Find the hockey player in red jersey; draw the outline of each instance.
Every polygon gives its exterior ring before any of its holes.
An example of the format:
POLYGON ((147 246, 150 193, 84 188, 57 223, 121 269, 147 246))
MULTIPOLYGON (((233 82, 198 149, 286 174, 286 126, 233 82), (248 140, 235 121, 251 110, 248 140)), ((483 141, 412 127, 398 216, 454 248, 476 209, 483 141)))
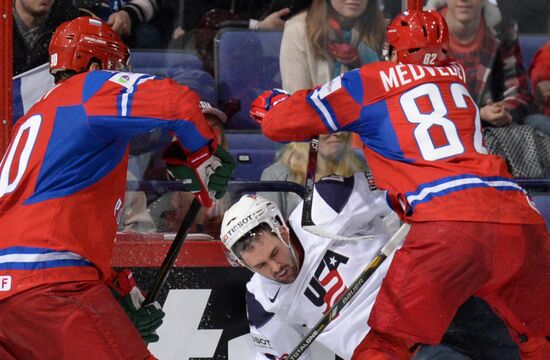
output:
POLYGON ((125 191, 129 140, 135 135, 145 133, 154 128, 163 128, 173 132, 179 141, 171 146, 181 158, 169 152, 168 157, 186 165, 192 183, 201 190, 195 195, 206 206, 212 203, 209 193, 216 198, 223 196, 233 165, 231 157, 214 140, 216 135, 204 119, 199 104, 199 96, 188 88, 169 80, 161 80, 149 75, 125 72, 129 57, 128 49, 117 35, 104 22, 86 17, 64 23, 54 33, 50 46, 50 72, 55 76, 56 86, 41 98, 14 126, 12 140, 3 158, 0 168, 0 359, 153 359, 140 335, 105 283, 110 276, 113 245, 125 191))
POLYGON ((478 109, 466 90, 462 65, 447 58, 448 32, 445 20, 437 13, 412 10, 399 15, 387 28, 389 62, 373 63, 351 71, 317 88, 299 91, 290 96, 277 90, 264 92, 252 105, 251 115, 261 122, 263 134, 276 141, 305 141, 319 134, 352 130, 361 136, 364 152, 378 187, 387 191, 387 199, 391 206, 411 227, 402 249, 396 253, 368 321, 372 331, 367 335, 361 359, 399 359, 400 349, 411 348, 418 344, 437 344, 460 305, 472 294, 483 298, 507 324, 525 359, 549 359, 550 351, 546 338, 550 333, 550 292, 547 288, 550 278, 550 239, 542 218, 523 189, 514 182, 502 159, 487 153, 483 143, 478 109))

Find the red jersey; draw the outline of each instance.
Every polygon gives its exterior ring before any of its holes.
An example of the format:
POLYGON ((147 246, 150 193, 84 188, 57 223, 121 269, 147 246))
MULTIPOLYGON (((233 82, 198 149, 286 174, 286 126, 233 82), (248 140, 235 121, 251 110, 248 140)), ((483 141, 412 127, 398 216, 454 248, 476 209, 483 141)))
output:
POLYGON ((464 68, 455 61, 444 67, 434 67, 377 62, 349 72, 313 90, 301 90, 271 109, 262 123, 262 130, 266 136, 275 141, 302 141, 311 139, 315 135, 340 131, 350 131, 358 133, 362 139, 364 152, 377 186, 388 191, 388 202, 406 221, 434 221, 438 220, 475 221, 506 223, 544 223, 543 219, 532 206, 524 190, 513 181, 503 159, 487 153, 482 137, 479 110, 466 89, 464 68))
MULTIPOLYGON (((542 81, 550 81, 550 42, 538 50, 533 59, 530 70, 530 76, 533 84, 537 85, 536 84, 542 81)), ((548 98, 545 103, 543 109, 543 113, 550 116, 550 98, 548 98)))
POLYGON ((192 153, 210 143, 215 135, 206 122, 199 107, 199 95, 170 80, 159 80, 150 75, 103 71, 94 71, 76 75, 53 88, 16 123, 11 142, 0 165, 0 284, 0 299, 44 283, 100 279, 104 279, 109 276, 118 213, 122 208, 126 184, 128 145, 133 136, 145 133, 155 128, 163 128, 174 132, 185 147, 192 153))

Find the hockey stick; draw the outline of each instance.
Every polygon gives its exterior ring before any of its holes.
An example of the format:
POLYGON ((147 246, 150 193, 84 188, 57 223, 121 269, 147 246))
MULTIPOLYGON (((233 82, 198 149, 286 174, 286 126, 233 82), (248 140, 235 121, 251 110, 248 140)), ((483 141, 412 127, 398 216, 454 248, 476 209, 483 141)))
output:
POLYGON ((312 202, 313 198, 315 181, 316 173, 316 169, 319 147, 319 136, 315 136, 310 142, 306 174, 305 190, 303 204, 301 226, 305 228, 315 225, 312 219, 312 202))
POLYGON ((144 301, 143 306, 153 303, 156 299, 161 288, 165 282, 169 272, 171 269, 178 255, 189 230, 191 227, 197 215, 201 208, 200 202, 195 198, 194 198, 186 215, 182 222, 178 231, 171 245, 161 266, 158 271, 152 287, 147 293, 144 301))
POLYGON ((381 249, 378 255, 372 259, 368 266, 364 269, 356 279, 329 310, 298 345, 292 351, 286 360, 296 360, 304 353, 322 331, 338 316, 342 309, 353 297, 368 280, 384 261, 399 245, 404 239, 408 232, 410 225, 404 223, 381 249))

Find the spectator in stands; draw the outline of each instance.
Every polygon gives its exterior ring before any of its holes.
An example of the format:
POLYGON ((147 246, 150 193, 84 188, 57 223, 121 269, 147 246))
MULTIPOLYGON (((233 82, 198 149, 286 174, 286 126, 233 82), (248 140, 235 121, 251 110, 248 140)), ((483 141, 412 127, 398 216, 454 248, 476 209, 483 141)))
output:
MULTIPOLYGON (((183 219, 187 213, 193 199, 193 194, 189 192, 176 191, 163 194, 149 205, 149 210, 157 227, 158 232, 165 232, 170 233, 177 232, 183 219)), ((221 220, 221 216, 229 206, 229 196, 227 193, 226 196, 215 201, 214 206, 210 208, 202 208, 197 217, 194 225, 191 230, 194 232, 207 232, 215 238, 218 233, 221 220)), ((217 138, 218 144, 224 148, 227 148, 227 141, 225 136, 223 127, 227 120, 226 114, 205 101, 201 101, 200 104, 201 109, 208 123, 217 133, 217 138)), ((157 175, 162 174, 157 180, 167 179, 166 168, 156 170, 157 175)))
POLYGON ((287 1, 278 0, 270 1, 236 0, 232 1, 216 0, 207 1, 185 0, 179 5, 167 2, 166 7, 175 11, 179 11, 174 21, 165 21, 174 24, 171 33, 171 41, 169 48, 183 48, 196 51, 203 61, 205 68, 209 73, 214 74, 213 52, 214 44, 214 38, 219 29, 226 27, 233 27, 246 28, 254 30, 282 30, 286 18, 290 13, 290 9, 286 7, 287 1))
MULTIPOLYGON (((360 6, 348 5, 342 0, 314 0, 308 10, 296 15, 285 24, 280 51, 280 69, 283 88, 291 93, 304 88, 309 88, 326 82, 348 70, 375 61, 379 60, 385 29, 385 21, 379 5, 378 0, 360 0, 360 6)), ((357 135, 352 134, 353 144, 360 144, 357 135)))
POLYGON ((285 24, 281 46, 280 57, 280 66, 283 88, 292 93, 299 89, 308 88, 327 82, 334 77, 350 69, 378 60, 384 36, 385 22, 377 0, 360 0, 360 6, 347 5, 343 0, 314 0, 308 10, 293 17, 285 24))
POLYGON ((479 107, 485 137, 489 151, 505 158, 513 175, 517 177, 538 177, 550 175, 550 140, 542 134, 535 132, 532 126, 522 125, 528 112, 531 99, 527 85, 527 76, 522 64, 518 38, 517 26, 512 20, 503 18, 498 7, 488 0, 429 0, 425 7, 429 9, 436 9, 442 13, 448 23, 450 35, 450 49, 453 57, 461 61, 465 65, 467 86, 470 94, 479 107))
MULTIPOLYGON (((328 135, 321 135, 320 139, 316 175, 316 181, 329 175, 350 176, 354 173, 366 170, 366 164, 362 157, 355 153, 351 145, 351 134, 347 132, 339 132, 328 135)), ((283 147, 277 161, 273 164, 264 170, 261 176, 261 180, 266 181, 291 181, 300 184, 305 184, 309 147, 308 143, 293 142, 288 144, 283 147)), ((260 195, 274 202, 282 212, 286 219, 291 213, 302 199, 297 194, 289 192, 267 192, 260 195)))
POLYGON ((58 25, 64 22, 72 19, 78 17, 78 11, 72 4, 70 0, 49 0, 45 1, 31 0, 15 0, 13 10, 13 76, 20 74, 26 71, 48 62, 48 45, 53 34, 58 25))
POLYGON ((165 41, 160 30, 149 22, 159 13, 159 7, 156 0, 74 0, 75 4, 83 15, 87 15, 100 18, 108 23, 117 34, 123 38, 125 42, 132 48, 160 48, 165 45, 165 41))
MULTIPOLYGON (((147 209, 147 201, 145 193, 142 191, 126 191, 123 208, 120 214, 122 214, 122 219, 118 220, 118 230, 124 232, 131 232, 152 233, 156 232, 155 224, 147 209)), ((127 173, 127 181, 137 181, 137 177, 129 171, 127 173)))
POLYGON ((526 119, 526 123, 527 123, 550 136, 550 41, 536 53, 533 59, 530 70, 530 75, 532 83, 532 90, 534 98, 534 114, 529 115, 526 119))
MULTIPOLYGON (((176 40, 180 38, 188 32, 199 27, 201 22, 206 22, 214 28, 218 28, 227 26, 263 30, 282 30, 285 20, 284 18, 289 15, 290 11, 287 7, 288 1, 277 0, 273 1, 254 1, 250 0, 232 1, 225 1, 213 0, 209 1, 199 0, 183 0, 178 2, 177 7, 175 2, 170 2, 173 10, 176 10, 178 15, 174 23, 174 29, 172 35, 172 39, 176 40), (211 13, 216 8, 217 12, 211 13), (223 21, 227 21, 224 25, 223 21)), ((310 1, 299 0, 292 3, 294 10, 296 10, 306 7, 310 1)))

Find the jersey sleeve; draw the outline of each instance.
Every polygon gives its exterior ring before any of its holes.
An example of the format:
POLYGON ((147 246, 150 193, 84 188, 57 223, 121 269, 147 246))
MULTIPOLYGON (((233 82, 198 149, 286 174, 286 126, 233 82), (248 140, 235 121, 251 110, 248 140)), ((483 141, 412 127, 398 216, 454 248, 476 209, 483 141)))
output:
POLYGON ((350 95, 348 83, 350 79, 354 82, 353 87, 358 86, 362 87, 361 83, 355 84, 361 78, 357 69, 335 78, 322 86, 308 90, 300 90, 270 110, 262 122, 262 131, 269 138, 275 141, 306 141, 317 135, 346 130, 345 126, 359 119, 362 100, 350 95))
MULTIPOLYGON (((277 314, 266 311, 259 301, 257 301, 253 294, 247 290, 246 297, 247 311, 251 336, 256 349, 256 360, 270 360, 281 359, 291 351, 306 334, 299 331, 297 327, 282 320, 277 314)), ((301 357, 301 359, 308 360, 313 360, 311 356, 311 352, 308 348, 301 357)))
POLYGON ((91 72, 87 79, 83 97, 84 108, 88 117, 90 130, 98 137, 109 139, 124 137, 129 138, 133 136, 146 133, 155 128, 161 128, 173 132, 188 151, 193 152, 210 143, 214 136, 214 132, 204 118, 199 106, 199 95, 185 86, 180 85, 169 79, 157 79, 152 76, 143 74, 125 73, 91 72))

